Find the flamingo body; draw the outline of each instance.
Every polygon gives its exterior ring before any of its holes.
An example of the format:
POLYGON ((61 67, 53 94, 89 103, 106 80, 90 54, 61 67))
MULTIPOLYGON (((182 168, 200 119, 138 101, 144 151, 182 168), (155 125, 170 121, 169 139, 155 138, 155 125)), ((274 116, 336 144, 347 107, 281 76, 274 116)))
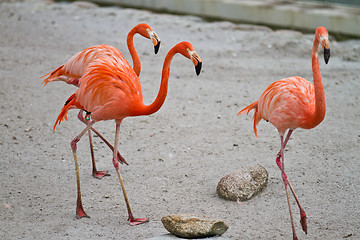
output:
MULTIPOLYGON (((254 120, 254 131, 257 136, 257 124, 263 119, 269 122, 276 127, 280 135, 284 135, 287 129, 295 130, 297 128, 310 129, 318 125, 325 117, 325 110, 323 113, 315 122, 311 120, 315 110, 315 96, 314 85, 302 77, 294 76, 292 77, 276 81, 267 87, 260 97, 258 101, 253 104, 256 105, 254 120)), ((245 108, 242 112, 252 110, 248 108, 245 108)))
MULTIPOLYGON (((83 74, 87 66, 98 57, 108 56, 110 57, 114 54, 118 54, 118 49, 114 47, 105 44, 101 44, 90 47, 83 50, 73 56, 64 64, 60 66, 51 72, 42 77, 48 76, 43 82, 44 86, 48 83, 54 81, 63 81, 69 84, 77 86, 79 85, 78 80, 83 74)), ((145 23, 137 24, 128 34, 127 39, 127 45, 133 60, 133 68, 137 75, 140 75, 141 68, 141 64, 140 59, 135 49, 133 42, 133 37, 137 33, 146 38, 151 39, 154 45, 155 54, 158 52, 161 40, 159 38, 149 25, 145 23)), ((119 57, 126 61, 120 52, 119 57)))
POLYGON ((92 119, 96 121, 116 119, 123 119, 124 117, 132 115, 132 109, 138 108, 141 104, 143 99, 142 95, 142 91, 139 79, 131 67, 115 58, 108 58, 100 58, 90 65, 81 80, 85 82, 84 87, 80 88, 75 94, 82 109, 84 109, 91 114, 92 119))
POLYGON ((110 57, 99 57, 89 65, 81 79, 82 84, 79 88, 69 99, 63 110, 60 114, 57 123, 61 123, 62 117, 66 115, 68 110, 73 108, 82 109, 91 114, 92 121, 112 120, 113 119, 120 121, 124 118, 132 115, 131 112, 140 106, 143 99, 141 87, 139 79, 130 65, 113 55, 110 57))

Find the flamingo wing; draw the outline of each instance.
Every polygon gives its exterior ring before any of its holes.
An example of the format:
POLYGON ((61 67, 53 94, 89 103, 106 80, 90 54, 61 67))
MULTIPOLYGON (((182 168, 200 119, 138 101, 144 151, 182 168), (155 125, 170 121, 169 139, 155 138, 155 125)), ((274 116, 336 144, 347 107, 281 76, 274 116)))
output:
POLYGON ((312 83, 301 77, 294 76, 286 79, 279 80, 271 84, 262 94, 258 102, 258 110, 262 117, 264 119, 273 124, 278 130, 280 134, 285 132, 288 129, 294 130, 298 127, 305 128, 306 123, 315 110, 315 102, 314 87, 312 83))
POLYGON ((43 81, 44 86, 45 85, 50 82, 55 81, 63 80, 68 83, 78 86, 79 84, 78 79, 80 79, 84 72, 87 66, 93 61, 99 57, 105 56, 110 57, 113 55, 117 55, 117 58, 121 58, 126 61, 121 52, 117 48, 104 44, 102 45, 96 45, 85 49, 76 54, 70 58, 67 62, 51 72, 41 77, 49 76, 43 81))

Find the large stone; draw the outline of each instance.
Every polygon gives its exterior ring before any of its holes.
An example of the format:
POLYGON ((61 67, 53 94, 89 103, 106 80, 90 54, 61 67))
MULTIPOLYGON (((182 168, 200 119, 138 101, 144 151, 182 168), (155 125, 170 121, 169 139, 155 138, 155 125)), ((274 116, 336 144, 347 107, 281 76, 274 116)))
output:
MULTIPOLYGON (((170 234, 166 234, 153 237, 144 239, 145 240, 176 240, 187 239, 185 238, 181 238, 176 236, 169 233, 170 234)), ((216 236, 209 238, 205 238, 208 240, 231 240, 231 239, 226 237, 220 236, 216 236)))
POLYGON ((179 237, 186 238, 201 238, 210 237, 223 234, 228 228, 228 225, 224 221, 216 219, 212 219, 207 217, 201 217, 191 214, 178 214, 176 215, 169 215, 162 218, 161 220, 165 228, 171 233, 179 237))
POLYGON ((268 180, 268 174, 265 168, 260 165, 255 165, 257 166, 250 167, 246 169, 236 171, 225 176, 220 180, 217 186, 217 192, 220 197, 228 200, 239 201, 244 201, 248 200, 266 187, 268 180))

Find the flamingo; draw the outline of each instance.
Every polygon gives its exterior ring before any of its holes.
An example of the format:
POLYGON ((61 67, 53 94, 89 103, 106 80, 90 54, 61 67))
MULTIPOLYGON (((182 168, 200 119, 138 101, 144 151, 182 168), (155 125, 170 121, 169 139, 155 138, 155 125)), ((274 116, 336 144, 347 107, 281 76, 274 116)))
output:
MULTIPOLYGON (((104 44, 100 45, 96 45, 85 49, 76 54, 72 57, 64 64, 60 66, 51 72, 41 77, 49 76, 42 83, 44 86, 50 82, 57 81, 63 81, 74 86, 79 87, 79 80, 83 74, 87 66, 98 57, 103 56, 108 56, 110 57, 117 52, 117 48, 104 44)), ((137 33, 144 37, 152 40, 154 47, 155 54, 157 54, 160 46, 160 39, 148 24, 144 23, 140 23, 130 30, 127 36, 127 45, 133 61, 133 68, 138 77, 141 71, 141 64, 140 59, 135 49, 133 41, 134 35, 137 33)), ((92 171, 92 175, 96 178, 100 179, 105 176, 109 176, 108 171, 98 171, 96 167, 92 139, 91 131, 88 131, 93 170, 92 171)), ((113 150, 112 146, 98 131, 93 128, 91 130, 98 136, 113 150)), ((86 124, 88 123, 88 116, 83 117, 83 110, 79 110, 78 119, 86 124)), ((126 160, 118 152, 118 158, 121 163, 127 164, 126 160)), ((119 57, 126 61, 121 53, 118 57, 119 57)))
POLYGON ((67 118, 67 111, 74 108, 83 110, 91 115, 91 121, 82 132, 71 141, 71 146, 74 157, 77 181, 77 201, 76 214, 78 218, 84 217, 88 217, 83 208, 81 198, 79 169, 76 150, 77 150, 77 143, 86 132, 91 129, 94 124, 99 121, 111 120, 115 119, 116 127, 115 140, 112 161, 117 173, 121 186, 128 212, 128 220, 131 225, 137 225, 148 221, 148 218, 134 218, 130 206, 117 160, 118 145, 119 141, 120 124, 124 118, 152 114, 158 111, 164 103, 167 94, 168 82, 170 71, 171 60, 175 54, 179 53, 192 61, 195 66, 196 74, 200 74, 202 63, 201 59, 189 42, 181 42, 174 46, 168 53, 164 61, 159 93, 153 103, 149 105, 144 105, 140 80, 134 71, 127 62, 117 57, 111 57, 103 56, 98 58, 89 64, 80 80, 81 83, 78 90, 74 94, 69 97, 56 120, 54 128, 63 120, 67 118))
POLYGON ((292 186, 289 181, 284 169, 284 149, 292 133, 296 128, 311 129, 315 127, 322 122, 325 116, 326 109, 325 98, 325 94, 319 67, 318 52, 319 44, 321 44, 324 54, 324 58, 326 65, 330 57, 330 50, 329 46, 328 33, 325 27, 318 27, 315 32, 315 36, 312 51, 312 60, 313 84, 301 77, 296 76, 276 81, 267 87, 258 100, 241 110, 238 114, 248 114, 251 110, 255 110, 253 119, 254 123, 254 132, 257 138, 257 124, 263 119, 269 122, 277 129, 280 136, 281 144, 281 148, 276 158, 276 162, 281 171, 286 193, 289 210, 292 229, 293 239, 298 239, 295 230, 288 189, 288 185, 295 199, 300 211, 300 221, 304 232, 307 233, 306 213, 301 206, 292 186), (285 140, 284 139, 284 133, 288 130, 285 140))

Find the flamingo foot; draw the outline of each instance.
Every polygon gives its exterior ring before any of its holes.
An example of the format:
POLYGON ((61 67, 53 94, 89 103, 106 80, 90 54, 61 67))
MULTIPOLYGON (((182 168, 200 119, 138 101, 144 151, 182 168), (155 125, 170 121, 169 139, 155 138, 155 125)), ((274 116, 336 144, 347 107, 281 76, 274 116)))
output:
POLYGON ((107 172, 109 171, 101 171, 93 170, 92 174, 94 178, 101 179, 105 176, 112 176, 107 172))
POLYGON ((77 204, 76 212, 76 216, 78 219, 83 218, 83 217, 90 218, 85 212, 82 205, 81 201, 78 201, 77 204))
POLYGON ((130 225, 135 226, 149 221, 149 219, 147 218, 135 218, 131 216, 128 220, 130 225))
POLYGON ((300 213, 300 217, 301 217, 300 221, 302 228, 306 235, 307 233, 307 219, 305 211, 301 209, 300 213))
POLYGON ((122 164, 129 165, 126 161, 121 155, 118 151, 117 153, 117 155, 118 161, 122 164))

